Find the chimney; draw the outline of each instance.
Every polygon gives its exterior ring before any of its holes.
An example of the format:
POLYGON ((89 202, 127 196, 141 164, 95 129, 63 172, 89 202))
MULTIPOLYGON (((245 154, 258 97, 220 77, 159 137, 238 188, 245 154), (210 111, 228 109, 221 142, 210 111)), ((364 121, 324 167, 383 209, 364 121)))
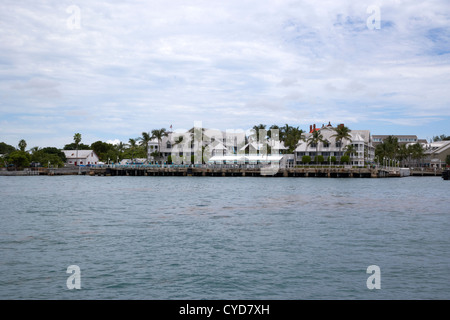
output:
POLYGON ((312 131, 312 125, 310 125, 310 134, 312 131))
POLYGON ((314 123, 313 127, 313 131, 316 131, 316 125, 314 123))

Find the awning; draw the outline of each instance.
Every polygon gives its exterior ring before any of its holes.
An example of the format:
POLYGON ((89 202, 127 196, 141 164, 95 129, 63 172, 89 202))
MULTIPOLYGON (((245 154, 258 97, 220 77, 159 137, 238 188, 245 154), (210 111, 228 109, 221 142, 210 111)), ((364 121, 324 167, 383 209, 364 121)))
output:
POLYGON ((208 162, 211 163, 219 162, 220 163, 226 162, 231 163, 237 162, 244 163, 248 161, 248 162, 252 163, 261 162, 259 163, 266 162, 280 162, 283 157, 283 155, 234 155, 224 156, 218 155, 220 156, 214 156, 210 158, 208 162))

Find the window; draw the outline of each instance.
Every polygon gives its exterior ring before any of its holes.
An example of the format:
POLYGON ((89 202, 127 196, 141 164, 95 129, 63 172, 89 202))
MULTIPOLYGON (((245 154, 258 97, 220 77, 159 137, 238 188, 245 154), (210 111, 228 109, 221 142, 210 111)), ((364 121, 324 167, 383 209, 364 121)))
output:
POLYGON ((326 141, 323 143, 323 147, 325 148, 329 148, 329 143, 330 142, 326 141))
POLYGON ((167 146, 166 144, 167 149, 171 149, 172 147, 171 142, 167 142, 167 146))
POLYGON ((339 140, 338 142, 336 142, 335 146, 337 147, 335 148, 340 148, 342 144, 339 140))

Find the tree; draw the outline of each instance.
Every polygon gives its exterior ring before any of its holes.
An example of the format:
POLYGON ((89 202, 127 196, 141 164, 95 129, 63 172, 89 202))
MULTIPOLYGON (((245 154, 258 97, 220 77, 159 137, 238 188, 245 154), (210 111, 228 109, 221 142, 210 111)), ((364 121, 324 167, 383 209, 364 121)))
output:
MULTIPOLYGON (((77 148, 77 144, 75 142, 71 142, 73 143, 67 144, 65 145, 63 149, 64 150, 76 150, 77 148)), ((90 148, 90 146, 82 143, 79 143, 78 146, 78 150, 89 150, 90 148)))
POLYGON ((92 143, 90 147, 98 156, 101 161, 108 161, 108 158, 109 159, 115 162, 118 156, 119 156, 119 152, 116 147, 112 144, 100 141, 95 141, 97 142, 92 143))
POLYGON ((327 158, 327 162, 330 163, 330 162, 335 163, 336 161, 336 157, 334 156, 330 156, 327 158))
POLYGON ((433 142, 442 141, 446 141, 450 140, 450 136, 445 136, 447 135, 443 134, 439 136, 434 136, 433 138, 433 142))
POLYGON ((18 146, 20 151, 25 151, 27 144, 25 140, 23 139, 19 141, 18 146))
POLYGON ((350 142, 352 142, 351 137, 351 130, 347 127, 343 125, 340 125, 335 128, 332 129, 336 132, 330 137, 335 137, 336 142, 339 142, 339 155, 341 155, 342 146, 342 142, 345 140, 347 140, 350 142))
POLYGON ((30 163, 30 156, 27 152, 19 150, 18 150, 9 154, 6 159, 7 162, 15 165, 16 169, 21 169, 25 167, 28 167, 30 163))
POLYGON ((313 131, 306 141, 307 141, 307 146, 314 146, 315 144, 316 152, 316 157, 318 154, 318 147, 320 142, 325 142, 325 141, 322 134, 321 135, 320 130, 316 130, 318 131, 313 131))
POLYGON ((346 146, 345 149, 346 150, 344 154, 345 155, 349 156, 349 157, 356 153, 356 150, 354 145, 350 144, 346 146))
POLYGON ((168 135, 168 133, 165 128, 160 128, 162 129, 156 129, 152 130, 152 138, 156 138, 158 141, 158 151, 160 157, 161 155, 161 145, 163 137, 169 136, 168 135))
POLYGON ((80 143, 82 138, 80 133, 75 133, 74 137, 73 137, 76 148, 76 158, 78 162, 78 151, 79 143, 80 143))
POLYGON ((10 153, 15 151, 17 149, 14 146, 6 144, 7 143, 1 142, 0 143, 0 154, 5 155, 11 154, 10 153))
POLYGON ((287 152, 288 154, 293 153, 301 141, 305 141, 305 138, 304 131, 298 127, 291 127, 288 131, 288 135, 283 135, 284 137, 284 145, 288 148, 287 152))
MULTIPOLYGON (((251 129, 255 132, 251 135, 256 141, 259 141, 260 139, 259 134, 259 130, 266 130, 266 125, 262 124, 258 124, 260 125, 256 125, 251 129)), ((263 139, 267 137, 262 137, 263 139)))
POLYGON ((303 155, 305 156, 302 156, 302 163, 307 164, 309 164, 311 161, 311 157, 307 155, 303 155))
POLYGON ((134 158, 134 152, 136 148, 137 144, 136 140, 138 139, 136 139, 130 138, 129 141, 130 151, 131 149, 132 161, 134 158))
POLYGON ((40 163, 43 166, 48 166, 50 162, 51 166, 56 166, 60 167, 64 166, 65 160, 66 162, 66 157, 64 153, 59 150, 59 149, 51 147, 41 149, 37 148, 33 148, 33 151, 31 156, 31 160, 36 163, 40 163))
POLYGON ((152 139, 153 138, 150 132, 142 132, 142 136, 137 139, 140 141, 141 141, 141 146, 144 146, 146 154, 148 154, 148 144, 152 139))
POLYGON ((316 155, 315 158, 315 160, 314 160, 316 164, 322 163, 324 162, 324 158, 323 155, 316 155))
POLYGON ((350 159, 351 158, 347 155, 343 155, 341 158, 341 162, 344 163, 349 163, 350 159))
POLYGON ((412 158, 412 159, 416 160, 416 163, 424 157, 424 150, 421 144, 417 143, 416 144, 410 145, 408 148, 409 151, 412 158))

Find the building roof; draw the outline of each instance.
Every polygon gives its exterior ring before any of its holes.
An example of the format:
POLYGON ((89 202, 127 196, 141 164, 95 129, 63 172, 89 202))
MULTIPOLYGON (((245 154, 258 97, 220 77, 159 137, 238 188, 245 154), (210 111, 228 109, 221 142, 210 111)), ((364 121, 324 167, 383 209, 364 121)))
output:
POLYGON ((426 154, 434 154, 436 155, 450 148, 450 141, 439 141, 430 143, 426 146, 426 150, 423 152, 426 154))
POLYGON ((223 156, 219 155, 221 156, 214 156, 210 158, 208 162, 212 163, 216 161, 237 161, 242 162, 246 161, 253 162, 259 161, 262 162, 281 161, 283 157, 283 155, 235 155, 223 156))
POLYGON ((92 150, 62 150, 64 153, 67 159, 77 159, 86 158, 90 156, 94 156, 94 155, 98 157, 94 151, 92 150))

